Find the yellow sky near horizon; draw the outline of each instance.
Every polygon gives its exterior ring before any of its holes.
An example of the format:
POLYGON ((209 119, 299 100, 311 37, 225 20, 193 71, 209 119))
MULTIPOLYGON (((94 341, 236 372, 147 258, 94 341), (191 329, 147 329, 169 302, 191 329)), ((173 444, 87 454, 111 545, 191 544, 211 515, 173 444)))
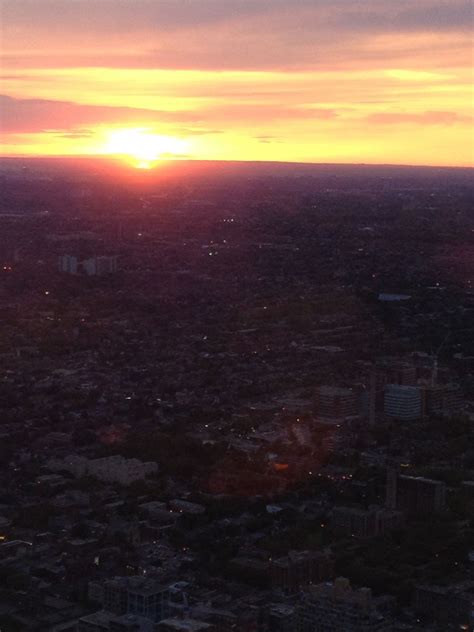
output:
POLYGON ((140 129, 149 138, 161 139, 164 154, 206 160, 274 160, 304 162, 351 162, 473 166, 472 105, 472 49, 463 11, 469 2, 422 0, 420 12, 413 11, 413 3, 401 0, 396 13, 389 0, 367 0, 361 13, 360 3, 343 0, 252 1, 237 0, 231 5, 224 0, 189 0, 186 13, 180 1, 78 0, 67 6, 59 0, 44 0, 40 6, 30 0, 4 0, 2 42, 1 155, 86 155, 107 153, 111 136, 121 130, 140 129), (89 22, 83 22, 86 10, 91 14, 89 22))

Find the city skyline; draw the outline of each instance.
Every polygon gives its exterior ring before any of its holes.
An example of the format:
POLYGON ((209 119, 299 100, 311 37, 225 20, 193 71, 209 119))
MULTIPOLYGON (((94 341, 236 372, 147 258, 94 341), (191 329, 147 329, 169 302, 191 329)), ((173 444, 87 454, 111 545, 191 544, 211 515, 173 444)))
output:
POLYGON ((149 168, 161 159, 178 158, 209 160, 273 160, 295 162, 350 162, 461 166, 472 166, 472 52, 470 34, 472 13, 470 2, 427 0, 414 4, 405 0, 394 4, 387 1, 256 1, 121 2, 3 0, 2 7, 2 155, 125 155, 135 167, 149 168))

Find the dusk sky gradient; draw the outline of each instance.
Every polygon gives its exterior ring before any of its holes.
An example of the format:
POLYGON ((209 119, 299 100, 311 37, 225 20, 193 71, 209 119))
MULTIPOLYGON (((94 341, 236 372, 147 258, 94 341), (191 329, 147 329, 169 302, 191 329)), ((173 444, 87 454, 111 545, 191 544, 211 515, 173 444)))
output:
POLYGON ((179 141, 184 149, 179 155, 199 159, 390 163, 464 166, 473 165, 472 108, 472 32, 473 4, 462 0, 139 0, 0 0, 2 75, 0 105, 3 155, 103 154, 111 131, 135 128, 179 141))

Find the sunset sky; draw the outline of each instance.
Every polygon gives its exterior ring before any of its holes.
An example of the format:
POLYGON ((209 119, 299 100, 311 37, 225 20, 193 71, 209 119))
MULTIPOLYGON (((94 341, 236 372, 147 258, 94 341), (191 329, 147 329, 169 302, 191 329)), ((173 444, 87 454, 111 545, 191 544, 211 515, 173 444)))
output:
POLYGON ((144 161, 157 155, 203 159, 422 164, 431 165, 473 165, 472 109, 472 4, 461 0, 0 0, 2 75, 0 120, 2 132, 2 155, 43 155, 129 153, 144 161))

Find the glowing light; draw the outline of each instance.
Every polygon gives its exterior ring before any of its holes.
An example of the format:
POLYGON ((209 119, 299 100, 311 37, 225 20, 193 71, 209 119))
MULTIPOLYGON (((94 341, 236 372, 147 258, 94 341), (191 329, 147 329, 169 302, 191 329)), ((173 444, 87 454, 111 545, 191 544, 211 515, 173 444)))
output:
POLYGON ((153 166, 151 161, 140 161, 134 166, 139 169, 143 169, 147 170, 152 168, 152 166, 153 166))
POLYGON ((166 157, 175 157, 186 151, 187 146, 185 141, 177 138, 159 135, 152 133, 146 128, 134 128, 130 129, 123 129, 111 131, 108 135, 105 145, 101 153, 125 156, 133 161, 133 165, 137 168, 147 170, 152 168, 157 161, 166 157))

